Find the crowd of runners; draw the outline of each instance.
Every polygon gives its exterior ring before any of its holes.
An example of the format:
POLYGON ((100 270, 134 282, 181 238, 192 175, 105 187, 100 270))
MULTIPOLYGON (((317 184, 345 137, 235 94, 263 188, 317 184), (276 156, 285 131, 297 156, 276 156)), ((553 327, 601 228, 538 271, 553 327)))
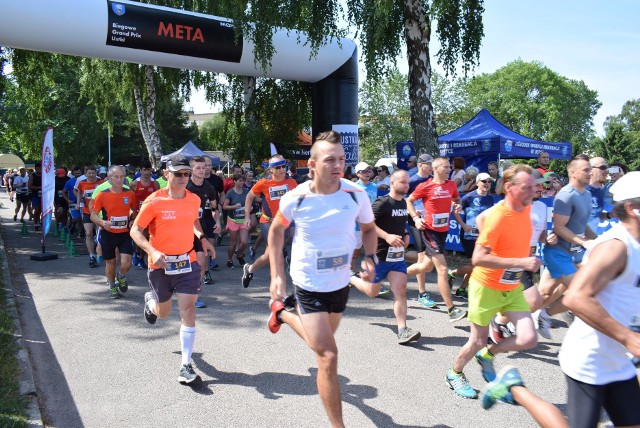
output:
MULTIPOLYGON (((640 402, 640 391, 635 364, 640 356, 640 172, 626 172, 623 165, 608 166, 604 158, 578 155, 567 164, 567 185, 560 184, 560 175, 549 170, 549 155, 541 152, 536 169, 525 165, 505 165, 501 175, 495 162, 484 173, 459 161, 425 154, 409 159, 408 170, 383 168, 376 171, 364 161, 355 166, 355 175, 345 177, 345 156, 338 132, 317 134, 308 162, 309 174, 297 180, 290 176, 286 159, 279 155, 272 156, 260 178, 236 165, 228 178, 218 176, 209 157, 172 155, 161 170, 154 172, 149 162, 134 168, 128 166, 59 168, 55 185, 55 226, 85 240, 90 268, 104 263, 108 295, 115 300, 128 291, 127 273, 134 265, 148 270, 149 291, 144 296, 143 313, 148 324, 170 316, 174 293, 179 308, 182 355, 178 381, 189 384, 198 378, 191 361, 196 331, 196 309, 207 305, 197 297, 203 284, 213 283, 216 269, 238 269, 238 284, 249 287, 258 268, 270 269, 268 330, 276 334, 284 324, 292 328, 317 356, 317 389, 332 426, 343 426, 341 393, 338 378, 338 348, 334 337, 353 287, 370 297, 392 293, 398 344, 405 345, 420 339, 422 332, 407 325, 407 278, 416 277, 418 286, 417 303, 429 309, 439 305, 426 290, 426 273, 435 270, 437 287, 450 322, 470 321, 469 341, 457 353, 443 377, 455 394, 468 399, 479 398, 485 410, 500 402, 523 405, 541 426, 595 427, 602 407, 616 426, 640 426, 640 408, 628 404, 640 402), (567 421, 557 408, 529 391, 514 366, 496 373, 493 362, 497 354, 534 348, 540 336, 548 339, 553 315, 563 314, 570 325, 558 359, 568 382, 567 421), (457 221, 467 264, 449 270, 445 245, 451 218, 457 221), (462 370, 474 359, 487 383, 479 393, 468 382, 462 370), (229 241, 225 263, 216 249, 227 233, 229 241), (548 218, 546 205, 537 199, 553 195, 553 219, 548 218), (547 220, 553 221, 552 231, 547 231, 547 220)), ((16 204, 14 221, 33 221, 33 228, 40 229, 40 164, 29 175, 24 168, 7 172, 3 181, 16 204)))

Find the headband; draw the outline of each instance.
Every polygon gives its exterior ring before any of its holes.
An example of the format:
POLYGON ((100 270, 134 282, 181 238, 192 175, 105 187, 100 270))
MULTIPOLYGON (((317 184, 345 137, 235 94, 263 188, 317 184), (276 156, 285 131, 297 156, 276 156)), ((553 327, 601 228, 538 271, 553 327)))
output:
POLYGON ((286 165, 286 160, 282 159, 274 162, 270 162, 269 164, 269 168, 277 167, 278 166, 282 166, 286 165))

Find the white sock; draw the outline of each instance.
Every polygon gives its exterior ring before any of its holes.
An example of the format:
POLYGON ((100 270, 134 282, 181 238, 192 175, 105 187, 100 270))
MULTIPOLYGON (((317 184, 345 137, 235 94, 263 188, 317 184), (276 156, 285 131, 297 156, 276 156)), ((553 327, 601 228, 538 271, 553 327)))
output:
POLYGON ((196 327, 191 327, 181 326, 180 331, 180 336, 182 351, 182 365, 186 365, 190 363, 195 339, 196 327))

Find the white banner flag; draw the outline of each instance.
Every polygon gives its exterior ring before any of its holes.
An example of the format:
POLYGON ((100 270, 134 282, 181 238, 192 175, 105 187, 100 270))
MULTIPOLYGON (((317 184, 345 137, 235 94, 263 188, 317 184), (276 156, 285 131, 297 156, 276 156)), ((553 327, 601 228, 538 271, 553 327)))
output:
POLYGON ((43 240, 49 230, 54 209, 55 181, 54 159, 53 144, 53 128, 48 128, 44 140, 42 150, 42 185, 41 190, 42 198, 41 202, 42 214, 43 236, 43 240))

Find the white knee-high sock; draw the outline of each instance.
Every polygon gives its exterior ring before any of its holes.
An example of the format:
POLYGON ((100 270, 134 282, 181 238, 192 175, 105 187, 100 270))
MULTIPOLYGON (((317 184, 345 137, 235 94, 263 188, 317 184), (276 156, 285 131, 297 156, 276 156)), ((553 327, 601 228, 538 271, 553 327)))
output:
POLYGON ((191 327, 181 326, 180 332, 180 336, 182 351, 182 364, 185 365, 190 363, 195 339, 196 327, 191 327))

